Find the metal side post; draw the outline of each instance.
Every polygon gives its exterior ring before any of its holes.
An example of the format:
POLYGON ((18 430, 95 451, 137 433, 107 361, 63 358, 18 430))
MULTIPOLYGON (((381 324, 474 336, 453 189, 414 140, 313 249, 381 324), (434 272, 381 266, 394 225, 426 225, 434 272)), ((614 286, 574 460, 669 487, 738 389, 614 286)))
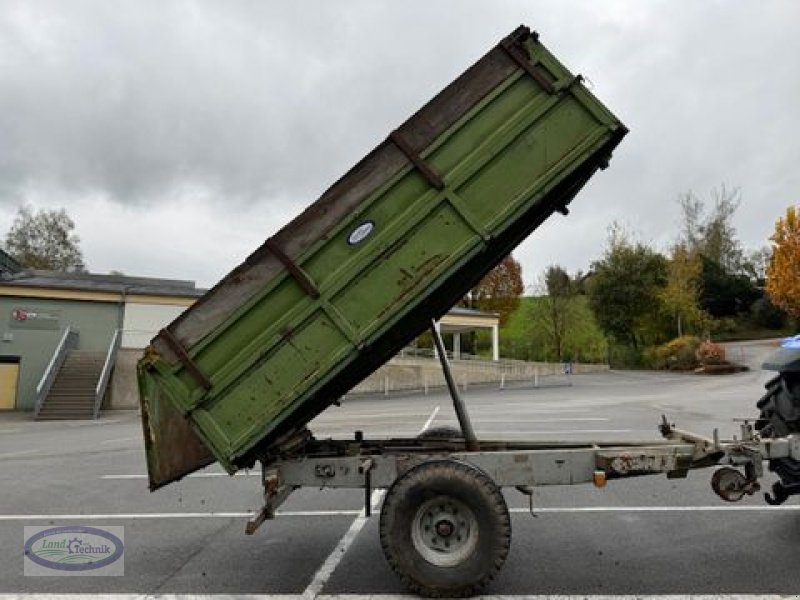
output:
POLYGON ((460 427, 466 443, 466 449, 469 451, 479 451, 479 445, 466 408, 460 396, 456 385, 453 379, 442 338, 436 326, 434 321, 431 321, 431 332, 449 392, 451 396, 460 427))

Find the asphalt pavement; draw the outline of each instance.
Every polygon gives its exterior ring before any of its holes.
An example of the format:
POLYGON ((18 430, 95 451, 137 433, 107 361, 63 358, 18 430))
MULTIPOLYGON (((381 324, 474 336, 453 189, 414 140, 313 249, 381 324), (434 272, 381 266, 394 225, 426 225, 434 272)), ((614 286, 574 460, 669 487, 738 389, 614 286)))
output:
MULTIPOLYGON (((20 414, 0 414, 0 593, 260 594, 305 596, 397 594, 406 593, 382 557, 377 531, 378 517, 362 518, 363 491, 303 489, 290 496, 275 520, 267 522, 253 537, 243 535, 248 515, 261 506, 258 474, 241 473, 231 478, 214 466, 154 493, 147 491, 140 422, 135 412, 108 413, 96 422, 37 423, 20 414), (23 575, 23 525, 120 525, 125 527, 125 575, 118 577, 32 577, 23 575)), ((537 488, 531 516, 527 498, 512 489, 505 494, 512 513, 513 541, 507 564, 487 592, 494 595, 599 594, 800 594, 800 573, 795 565, 800 545, 800 507, 795 500, 777 508, 767 506, 758 495, 730 505, 719 500, 709 489, 710 470, 701 470, 680 481, 657 476, 611 482, 604 490, 584 485, 537 488)), ((717 427, 724 438, 737 433, 735 418, 752 418, 768 374, 757 370, 736 375, 712 376, 640 372, 620 372, 552 378, 536 388, 530 385, 510 389, 472 388, 463 393, 477 433, 483 439, 650 441, 659 439, 656 427, 662 413, 682 428, 709 435, 717 427)), ((351 437, 356 429, 371 437, 416 435, 425 426, 457 423, 447 395, 434 393, 393 397, 347 398, 340 408, 330 408, 311 424, 317 437, 351 437)))

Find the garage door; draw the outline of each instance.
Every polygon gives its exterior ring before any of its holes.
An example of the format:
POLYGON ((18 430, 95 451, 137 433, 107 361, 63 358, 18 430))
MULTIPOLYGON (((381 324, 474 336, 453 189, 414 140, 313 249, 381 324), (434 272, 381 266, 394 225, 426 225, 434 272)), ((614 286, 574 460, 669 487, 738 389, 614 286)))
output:
POLYGON ((16 408, 15 407, 19 368, 19 363, 0 363, 0 410, 16 408))

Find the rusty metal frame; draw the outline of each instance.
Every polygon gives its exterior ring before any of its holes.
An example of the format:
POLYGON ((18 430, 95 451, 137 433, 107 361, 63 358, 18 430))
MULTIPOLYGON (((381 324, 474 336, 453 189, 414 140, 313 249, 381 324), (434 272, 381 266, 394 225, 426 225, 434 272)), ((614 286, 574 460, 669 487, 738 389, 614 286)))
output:
POLYGON ((499 45, 513 61, 540 85, 548 94, 552 94, 556 92, 556 88, 549 80, 535 65, 531 63, 527 52, 518 40, 509 38, 503 40, 499 45))
POLYGON ((388 138, 408 159, 432 187, 440 191, 444 189, 445 185, 440 175, 418 155, 402 136, 398 130, 394 130, 389 134, 388 138))
POLYGON ((211 381, 192 359, 186 350, 177 338, 172 333, 169 329, 164 328, 159 332, 159 336, 163 339, 171 350, 172 350, 191 376, 206 390, 210 390, 213 386, 211 381))
POLYGON ((306 272, 301 269, 277 244, 272 238, 268 238, 264 243, 264 247, 277 258, 295 280, 303 289, 307 295, 315 299, 320 297, 319 289, 306 272))

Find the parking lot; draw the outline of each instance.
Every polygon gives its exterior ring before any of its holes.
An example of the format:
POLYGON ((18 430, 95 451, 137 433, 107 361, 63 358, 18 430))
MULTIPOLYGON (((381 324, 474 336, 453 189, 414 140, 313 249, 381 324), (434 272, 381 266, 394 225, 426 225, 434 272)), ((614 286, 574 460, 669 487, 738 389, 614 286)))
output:
MULTIPOLYGON (((33 423, 26 414, 0 415, 0 593, 262 594, 303 596, 405 594, 383 558, 378 537, 378 517, 362 518, 363 492, 305 489, 295 492, 282 507, 278 518, 265 524, 253 537, 243 535, 247 517, 260 507, 259 479, 256 473, 241 473, 231 479, 214 466, 153 494, 148 493, 138 414, 109 413, 97 422, 33 423), (120 577, 24 577, 22 569, 23 525, 122 525, 125 529, 125 575, 120 577)), ((652 477, 612 482, 601 491, 590 486, 537 488, 532 517, 525 497, 512 489, 505 493, 512 512, 513 539, 509 561, 486 593, 495 595, 690 594, 794 594, 800 592, 796 558, 800 540, 800 508, 794 500, 779 508, 768 507, 759 496, 726 505, 710 491, 710 470, 692 472, 686 481, 652 477)), ((708 435, 717 426, 724 438, 736 433, 735 417, 751 417, 768 373, 753 371, 737 375, 712 377, 652 373, 614 372, 552 379, 549 386, 468 390, 464 396, 479 437, 486 439, 579 440, 657 440, 656 424, 664 413, 680 427, 708 435)), ((311 426, 317 436, 346 437, 361 429, 370 437, 415 435, 427 424, 456 424, 448 396, 441 393, 400 397, 351 398, 322 414, 311 426)))

